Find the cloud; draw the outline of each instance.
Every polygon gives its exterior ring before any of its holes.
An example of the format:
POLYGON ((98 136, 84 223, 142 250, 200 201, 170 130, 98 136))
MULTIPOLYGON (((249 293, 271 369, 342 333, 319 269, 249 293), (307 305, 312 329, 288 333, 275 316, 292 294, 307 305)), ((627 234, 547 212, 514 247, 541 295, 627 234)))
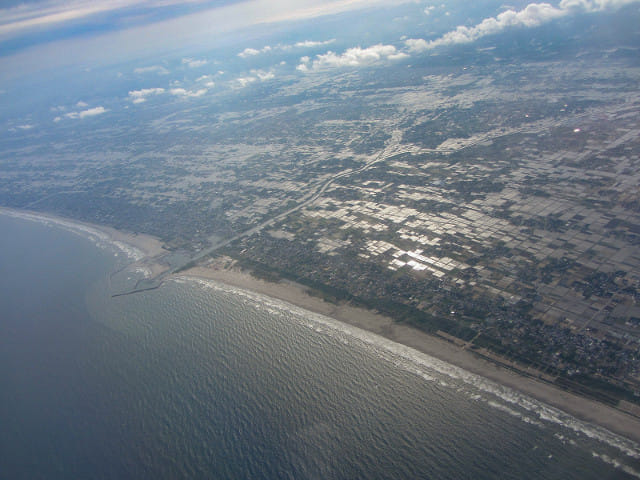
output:
POLYGON ((273 46, 266 45, 260 49, 250 48, 246 48, 237 55, 242 58, 247 58, 270 52, 281 51, 288 51, 294 48, 313 48, 321 46, 325 46, 335 42, 335 39, 332 39, 324 41, 318 41, 308 40, 297 42, 293 44, 280 44, 273 46))
POLYGON ((357 67, 375 64, 387 60, 397 60, 409 57, 406 53, 400 52, 394 46, 389 45, 378 44, 367 48, 355 47, 347 49, 344 53, 340 54, 330 51, 324 54, 317 55, 311 63, 309 57, 302 57, 301 62, 297 68, 299 71, 306 72, 310 70, 315 70, 331 68, 350 67, 357 67))
POLYGON ((405 44, 411 53, 423 52, 437 47, 458 44, 470 43, 488 35, 496 34, 508 28, 523 27, 536 27, 562 17, 578 12, 593 12, 619 8, 626 5, 638 2, 640 0, 562 0, 557 8, 548 3, 531 3, 521 10, 517 11, 510 9, 505 11, 494 17, 487 18, 475 26, 459 26, 455 29, 434 40, 428 41, 421 39, 406 39, 405 44))
POLYGON ((83 101, 79 101, 76 103, 76 107, 81 108, 87 107, 89 105, 85 102, 83 101))
POLYGON ((630 4, 639 2, 637 0, 562 0, 560 3, 560 8, 567 10, 573 9, 574 10, 581 10, 589 12, 593 12, 617 9, 630 4))
POLYGON ((159 75, 166 75, 170 73, 166 68, 160 65, 154 65, 152 66, 135 68, 134 71, 135 74, 140 74, 155 73, 159 75))
POLYGON ((275 78, 275 74, 272 72, 258 72, 256 73, 259 79, 259 80, 264 81, 270 80, 275 78))
POLYGON ((249 57, 258 55, 262 53, 266 53, 271 51, 272 47, 267 45, 260 49, 249 48, 245 48, 245 49, 237 55, 242 58, 247 58, 249 57))
POLYGON ((248 85, 257 81, 261 81, 262 82, 274 79, 275 75, 273 71, 251 70, 249 76, 240 77, 235 80, 239 85, 240 87, 244 87, 248 85))
POLYGON ((425 15, 430 15, 432 11, 437 7, 434 6, 427 6, 424 10, 425 15))
POLYGON ((79 112, 78 115, 80 119, 87 117, 96 116, 107 112, 107 111, 104 107, 100 106, 92 108, 79 112))
POLYGON ((255 49, 251 48, 245 48, 245 50, 237 55, 243 58, 246 58, 250 56, 254 56, 260 54, 260 50, 255 49))
POLYGON ((208 64, 208 61, 204 59, 202 60, 197 60, 189 58, 183 58, 182 60, 182 64, 186 64, 189 68, 198 68, 208 64))
POLYGON ((141 103, 145 102, 147 97, 153 95, 157 95, 161 94, 165 92, 165 88, 148 88, 144 89, 129 91, 128 96, 132 99, 133 103, 141 103))
POLYGON ((243 87, 247 86, 249 84, 254 82, 258 80, 256 77, 246 76, 248 77, 240 77, 236 79, 236 80, 242 88, 243 87))
POLYGON ((437 39, 429 42, 411 39, 404 41, 410 50, 415 52, 434 48, 445 45, 471 43, 482 37, 500 32, 511 27, 533 27, 561 17, 567 15, 567 10, 554 7, 547 3, 533 3, 526 6, 523 10, 517 11, 509 9, 496 16, 485 19, 480 23, 472 27, 460 26, 437 39))
POLYGON ((169 93, 175 96, 184 97, 194 98, 202 96, 207 93, 208 90, 205 88, 197 90, 192 91, 181 88, 173 88, 169 90, 169 93))
MULTIPOLYGON (((108 110, 101 106, 88 109, 78 112, 70 112, 64 115, 66 118, 77 119, 81 119, 94 116, 100 115, 107 112, 108 110)), ((54 119, 55 122, 59 120, 54 119)), ((60 117, 55 117, 58 118, 60 117)))
POLYGON ((295 43, 293 46, 299 48, 312 48, 320 46, 325 46, 331 44, 335 42, 335 39, 329 39, 331 40, 323 41, 315 41, 307 40, 295 43))
POLYGON ((408 39, 404 42, 410 52, 414 52, 419 53, 424 51, 430 48, 430 43, 423 39, 408 39))
POLYGON ((207 88, 211 88, 215 86, 215 84, 213 80, 211 75, 202 75, 196 79, 196 82, 204 82, 204 84, 207 88))
POLYGON ((17 128, 21 130, 29 130, 35 127, 31 124, 24 124, 22 125, 18 125, 17 128))

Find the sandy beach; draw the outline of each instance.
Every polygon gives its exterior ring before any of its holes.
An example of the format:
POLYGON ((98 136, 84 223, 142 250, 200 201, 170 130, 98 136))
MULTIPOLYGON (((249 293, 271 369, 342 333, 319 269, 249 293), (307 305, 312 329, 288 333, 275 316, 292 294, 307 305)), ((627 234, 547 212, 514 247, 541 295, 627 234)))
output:
POLYGON ((445 340, 425 333, 413 327, 396 323, 390 318, 371 311, 347 305, 334 305, 307 293, 307 288, 299 284, 284 280, 277 283, 265 281, 235 267, 229 267, 214 261, 210 266, 191 268, 180 275, 212 280, 258 293, 287 302, 310 311, 324 315, 382 336, 388 339, 412 348, 527 395, 570 414, 581 420, 604 427, 614 433, 640 443, 640 419, 608 406, 560 389, 548 383, 522 375, 484 359, 472 352, 445 340))
MULTIPOLYGON (((268 296, 382 336, 390 340, 414 349, 534 398, 586 422, 603 427, 614 433, 640 443, 640 418, 592 400, 570 393, 538 379, 525 376, 487 360, 457 344, 425 333, 413 327, 396 323, 390 318, 365 309, 354 307, 346 304, 336 305, 310 294, 305 286, 289 281, 270 282, 257 278, 235 266, 231 259, 218 259, 205 266, 195 267, 175 275, 211 280, 268 296)), ((0 214, 42 222, 50 222, 85 236, 114 244, 130 256, 134 265, 146 269, 148 275, 154 276, 168 269, 161 261, 162 255, 167 253, 159 239, 147 235, 122 232, 109 227, 90 224, 51 215, 0 208, 0 214)))

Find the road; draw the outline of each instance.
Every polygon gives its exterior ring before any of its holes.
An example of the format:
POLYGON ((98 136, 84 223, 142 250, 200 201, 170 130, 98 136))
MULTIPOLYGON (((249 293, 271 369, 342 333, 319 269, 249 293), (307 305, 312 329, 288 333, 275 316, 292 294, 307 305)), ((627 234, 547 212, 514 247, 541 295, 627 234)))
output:
MULTIPOLYGON (((157 289, 167 277, 178 272, 186 269, 208 256, 240 239, 253 235, 274 224, 295 212, 312 204, 325 193, 328 188, 339 179, 363 172, 369 169, 377 163, 402 152, 397 149, 401 142, 402 134, 401 130, 395 130, 385 147, 379 154, 355 170, 350 169, 337 173, 332 177, 312 187, 310 192, 303 196, 300 203, 293 207, 270 218, 243 232, 219 242, 206 249, 201 251, 184 263, 164 272, 156 277, 140 280, 131 291, 115 294, 113 297, 127 295, 157 289)), ((160 257, 154 260, 161 260, 160 257)))
POLYGON ((299 204, 262 222, 258 225, 232 237, 219 242, 205 250, 201 251, 188 262, 183 265, 174 268, 170 273, 174 273, 184 268, 187 264, 196 263, 200 260, 210 255, 216 251, 238 240, 252 235, 259 232, 291 214, 314 203, 317 199, 321 197, 332 184, 339 179, 362 172, 367 170, 377 163, 397 153, 395 149, 400 143, 402 134, 400 130, 396 130, 383 150, 374 158, 355 170, 346 170, 339 173, 312 188, 312 191, 303 196, 299 204))

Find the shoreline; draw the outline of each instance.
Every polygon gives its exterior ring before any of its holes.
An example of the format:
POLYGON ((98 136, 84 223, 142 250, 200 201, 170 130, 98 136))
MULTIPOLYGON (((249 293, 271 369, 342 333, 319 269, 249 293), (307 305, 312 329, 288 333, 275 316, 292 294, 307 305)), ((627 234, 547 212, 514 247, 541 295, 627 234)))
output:
MULTIPOLYGON (((640 456, 640 419, 598 402, 563 390, 549 383, 512 371, 442 338, 427 334, 413 327, 397 323, 391 318, 372 311, 346 304, 333 304, 308 293, 308 287, 286 280, 274 282, 254 277, 251 273, 232 266, 234 262, 230 259, 229 266, 214 261, 208 266, 193 267, 167 278, 177 278, 181 277, 210 280, 277 299, 314 313, 320 314, 342 323, 356 327, 435 358, 468 372, 535 399, 596 427, 602 427, 610 432, 634 443, 635 454, 640 456)), ((0 214, 27 220, 50 223, 93 240, 110 243, 130 257, 130 265, 144 268, 149 276, 155 276, 167 270, 167 266, 159 263, 157 258, 167 253, 159 239, 148 235, 122 232, 111 227, 87 223, 43 213, 0 207, 0 214)))
POLYGON ((167 270, 167 267, 154 260, 158 257, 169 252, 163 248, 163 242, 157 238, 146 234, 132 233, 121 231, 109 226, 99 225, 40 212, 21 210, 0 206, 0 215, 48 224, 48 222, 68 231, 97 242, 102 242, 110 244, 129 257, 131 261, 130 266, 143 268, 149 276, 155 276, 167 270))
POLYGON ((458 345, 421 331, 413 327, 397 323, 391 318, 369 310, 344 304, 336 305, 308 293, 307 287, 288 280, 282 280, 276 283, 254 277, 248 271, 216 265, 212 267, 193 267, 175 276, 215 281, 225 285, 247 290, 286 302, 306 310, 329 317, 339 322, 353 326, 413 349, 523 394, 568 414, 584 422, 603 428, 640 445, 640 419, 598 402, 572 393, 546 382, 526 376, 492 362, 458 345))

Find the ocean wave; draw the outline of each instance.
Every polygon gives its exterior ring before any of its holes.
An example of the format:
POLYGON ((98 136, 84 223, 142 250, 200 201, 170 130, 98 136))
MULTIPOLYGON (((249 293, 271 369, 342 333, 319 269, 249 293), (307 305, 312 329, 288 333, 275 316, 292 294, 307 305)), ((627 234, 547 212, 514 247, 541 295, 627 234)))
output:
POLYGON ((406 371, 418 376, 429 382, 436 381, 441 387, 450 387, 451 380, 465 384, 472 388, 462 390, 469 398, 475 399, 479 392, 487 405, 519 418, 527 423, 542 426, 544 422, 561 426, 588 438, 605 444, 634 459, 640 459, 640 445, 604 428, 578 419, 563 411, 510 388, 454 365, 404 345, 394 342, 376 334, 268 296, 211 280, 184 276, 177 278, 173 281, 187 282, 199 285, 205 288, 229 293, 252 303, 254 307, 274 315, 293 315, 301 320, 301 325, 305 325, 320 334, 334 337, 345 335, 352 340, 357 339, 363 346, 367 346, 379 357, 406 371), (450 378, 449 382, 439 376, 450 378), (517 411, 513 407, 526 411, 517 411))
POLYGON ((592 452, 592 456, 599 459, 608 464, 619 470, 620 470, 629 475, 640 479, 640 472, 622 463, 618 460, 614 459, 610 457, 605 454, 598 453, 596 452, 592 452))

